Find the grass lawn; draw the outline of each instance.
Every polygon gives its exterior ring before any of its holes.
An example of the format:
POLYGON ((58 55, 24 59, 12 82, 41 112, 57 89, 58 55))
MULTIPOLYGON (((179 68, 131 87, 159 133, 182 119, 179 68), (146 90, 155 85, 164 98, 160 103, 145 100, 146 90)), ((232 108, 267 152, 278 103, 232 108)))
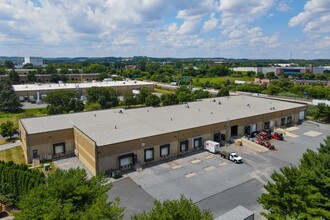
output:
POLYGON ((9 144, 9 143, 13 143, 17 140, 19 139, 17 138, 13 138, 11 139, 0 139, 0 145, 9 144))
POLYGON ((163 94, 174 93, 174 91, 171 91, 163 89, 158 88, 154 88, 154 90, 155 92, 163 94))
POLYGON ((19 113, 14 113, 0 112, 0 124, 5 122, 8 121, 12 121, 14 124, 14 126, 18 127, 18 118, 25 117, 29 117, 42 116, 46 115, 46 109, 44 108, 37 108, 35 109, 26 109, 19 113))
POLYGON ((206 83, 204 82, 209 81, 211 83, 222 83, 227 81, 228 80, 233 81, 237 80, 246 81, 253 81, 254 79, 254 77, 235 77, 229 76, 226 76, 222 77, 206 78, 193 78, 193 84, 200 83, 206 83))
POLYGON ((48 161, 50 162, 41 162, 41 166, 40 166, 34 169, 37 169, 42 172, 48 175, 53 173, 55 172, 57 168, 52 161, 48 161), (45 171, 44 166, 44 164, 50 164, 51 169, 47 171, 45 171))
POLYGON ((16 146, 16 147, 1 151, 0 152, 0 160, 7 162, 9 161, 13 161, 15 163, 25 163, 24 157, 23 154, 22 147, 20 146, 16 146))

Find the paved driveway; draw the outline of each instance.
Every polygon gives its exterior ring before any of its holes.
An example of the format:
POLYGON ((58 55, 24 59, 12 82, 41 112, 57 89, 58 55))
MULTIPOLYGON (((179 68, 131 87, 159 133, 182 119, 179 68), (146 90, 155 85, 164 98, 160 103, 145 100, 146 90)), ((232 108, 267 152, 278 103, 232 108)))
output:
POLYGON ((214 155, 207 152, 203 152, 156 165, 146 168, 141 172, 134 172, 127 175, 144 190, 154 198, 162 200, 167 199, 176 199, 182 194, 190 198, 198 205, 202 208, 207 208, 211 209, 215 217, 219 216, 241 204, 255 213, 257 218, 263 207, 256 203, 256 198, 264 191, 263 187, 270 179, 270 175, 284 166, 296 165, 304 152, 308 149, 316 150, 325 137, 330 134, 330 127, 328 126, 315 123, 305 122, 304 124, 296 127, 285 129, 285 141, 271 141, 279 151, 258 152, 245 146, 230 145, 227 150, 238 152, 243 158, 244 164, 236 164, 222 158, 218 155, 214 155))
POLYGON ((87 174, 87 177, 90 178, 93 176, 91 173, 82 163, 77 157, 71 157, 67 158, 64 158, 56 160, 53 161, 55 166, 60 169, 67 170, 73 168, 73 169, 78 168, 85 169, 87 174))

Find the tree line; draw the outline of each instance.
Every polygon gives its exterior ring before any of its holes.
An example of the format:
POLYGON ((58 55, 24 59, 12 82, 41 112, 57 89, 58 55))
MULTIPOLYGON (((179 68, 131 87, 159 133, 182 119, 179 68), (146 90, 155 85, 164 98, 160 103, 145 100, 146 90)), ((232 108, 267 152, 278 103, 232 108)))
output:
POLYGON ((11 161, 7 162, 0 161, 0 176, 1 174, 0 183, 0 202, 7 205, 11 205, 16 206, 18 201, 20 200, 21 196, 27 193, 32 189, 44 183, 45 179, 44 174, 36 170, 29 169, 27 165, 23 164, 16 164, 11 161))
MULTIPOLYGON (((67 90, 49 91, 45 100, 48 104, 47 109, 47 114, 51 115, 56 114, 60 114, 72 112, 80 112, 85 110, 87 111, 105 109, 120 107, 130 108, 133 106, 154 106, 152 107, 172 105, 198 100, 196 99, 210 98, 211 94, 207 91, 201 89, 193 91, 186 86, 181 86, 173 93, 162 94, 160 97, 151 93, 147 87, 142 87, 139 92, 139 94, 133 94, 131 91, 123 95, 122 101, 119 98, 121 94, 112 88, 100 87, 94 87, 88 88, 86 97, 87 101, 86 106, 80 98, 80 95, 77 91, 67 90)), ((229 90, 223 88, 218 92, 217 96, 229 96, 229 90)))

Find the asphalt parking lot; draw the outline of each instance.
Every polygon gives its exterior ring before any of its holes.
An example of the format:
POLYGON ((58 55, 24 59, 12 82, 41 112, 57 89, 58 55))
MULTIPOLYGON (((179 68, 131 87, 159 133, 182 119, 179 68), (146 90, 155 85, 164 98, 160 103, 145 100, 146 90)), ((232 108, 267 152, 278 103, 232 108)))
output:
POLYGON ((256 213, 256 218, 258 220, 263 207, 256 203, 256 199, 264 190, 262 186, 270 180, 270 176, 273 172, 284 166, 296 165, 304 152, 308 149, 316 150, 323 141, 326 135, 330 135, 330 126, 323 125, 312 122, 304 122, 303 124, 280 131, 285 133, 284 141, 271 140, 276 147, 277 151, 258 152, 250 148, 243 146, 230 145, 226 150, 238 152, 242 157, 244 162, 243 164, 236 164, 221 157, 207 152, 202 152, 194 154, 181 158, 147 167, 142 172, 134 172, 127 174, 126 178, 133 180, 132 182, 124 179, 115 182, 113 190, 117 190, 116 196, 120 197, 122 201, 122 205, 127 207, 125 214, 127 219, 132 214, 152 207, 152 201, 155 199, 162 200, 179 198, 181 194, 193 200, 200 208, 209 209, 213 212, 215 218, 240 205, 256 213), (141 201, 147 204, 144 208, 140 206, 141 201), (125 188, 131 189, 126 192, 125 188), (141 200, 138 199, 140 194, 141 200))

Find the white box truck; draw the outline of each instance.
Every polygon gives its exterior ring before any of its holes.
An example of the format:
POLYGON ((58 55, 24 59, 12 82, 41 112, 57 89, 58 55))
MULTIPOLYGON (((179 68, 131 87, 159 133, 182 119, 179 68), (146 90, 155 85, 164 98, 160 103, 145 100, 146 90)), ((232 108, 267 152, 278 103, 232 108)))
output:
POLYGON ((204 150, 206 150, 212 153, 216 153, 219 152, 220 147, 220 143, 214 141, 208 140, 204 142, 204 150))

